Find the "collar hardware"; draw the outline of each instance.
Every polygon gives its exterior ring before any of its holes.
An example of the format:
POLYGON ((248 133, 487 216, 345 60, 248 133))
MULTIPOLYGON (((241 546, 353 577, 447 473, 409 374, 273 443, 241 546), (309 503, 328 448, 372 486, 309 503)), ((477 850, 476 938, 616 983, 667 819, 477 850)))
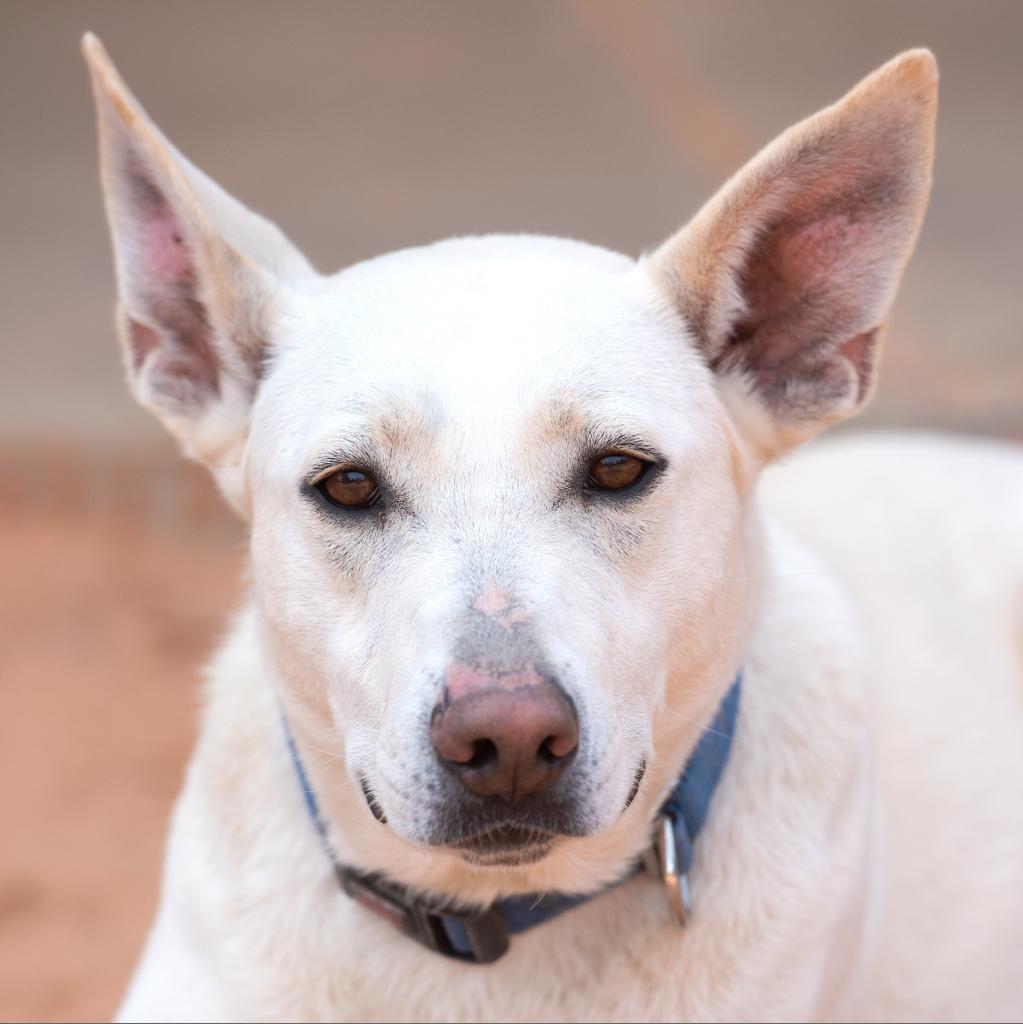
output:
POLYGON ((655 823, 654 840, 644 864, 650 874, 662 882, 668 906, 679 926, 686 927, 691 910, 691 904, 688 872, 681 868, 676 839, 678 828, 685 828, 684 822, 677 821, 669 811, 659 816, 655 823))
POLYGON ((493 962, 503 956, 510 944, 509 933, 504 920, 496 907, 479 911, 457 912, 433 906, 427 902, 411 898, 407 891, 376 874, 363 873, 337 864, 335 870, 343 891, 366 909, 387 921, 414 940, 433 951, 450 958, 480 964, 493 962))

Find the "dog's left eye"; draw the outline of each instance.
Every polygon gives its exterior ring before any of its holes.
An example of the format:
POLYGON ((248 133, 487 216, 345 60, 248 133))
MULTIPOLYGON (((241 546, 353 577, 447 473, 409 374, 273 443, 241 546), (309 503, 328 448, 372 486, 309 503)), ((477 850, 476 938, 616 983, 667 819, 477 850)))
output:
POLYGON ((374 478, 367 473, 353 468, 340 469, 316 483, 317 489, 331 504, 348 509, 363 509, 375 504, 379 496, 378 486, 374 478))
POLYGON ((608 491, 624 491, 640 482, 652 463, 626 453, 612 452, 598 457, 590 464, 587 485, 591 490, 608 491))

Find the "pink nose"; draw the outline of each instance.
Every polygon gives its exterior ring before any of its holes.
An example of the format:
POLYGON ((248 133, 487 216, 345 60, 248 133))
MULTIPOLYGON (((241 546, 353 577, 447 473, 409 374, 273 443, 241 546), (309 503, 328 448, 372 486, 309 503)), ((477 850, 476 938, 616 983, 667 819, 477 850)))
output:
POLYGON ((569 765, 578 746, 578 721, 573 704, 558 684, 540 675, 532 666, 510 673, 497 673, 455 662, 446 673, 445 699, 434 709, 431 725, 431 739, 436 752, 471 793, 515 802, 550 789, 569 765))

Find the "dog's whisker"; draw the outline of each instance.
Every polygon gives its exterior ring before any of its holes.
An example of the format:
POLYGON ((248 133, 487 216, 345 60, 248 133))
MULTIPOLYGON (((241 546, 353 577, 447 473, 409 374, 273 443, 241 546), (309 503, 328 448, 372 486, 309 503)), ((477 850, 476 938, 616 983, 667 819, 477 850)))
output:
POLYGON ((332 752, 318 747, 308 742, 302 744, 309 749, 326 757, 328 764, 332 764, 338 761, 343 761, 345 755, 336 751, 332 752))
POLYGON ((695 718, 684 713, 670 708, 664 707, 657 713, 664 714, 689 722, 701 728, 708 734, 720 736, 727 739, 730 738, 727 734, 714 729, 695 718))
POLYGON ((716 583, 743 582, 764 582, 772 579, 785 578, 810 577, 824 578, 828 576, 827 571, 823 570, 772 571, 768 573, 733 574, 725 574, 703 573, 698 570, 686 569, 686 575, 695 578, 716 583))

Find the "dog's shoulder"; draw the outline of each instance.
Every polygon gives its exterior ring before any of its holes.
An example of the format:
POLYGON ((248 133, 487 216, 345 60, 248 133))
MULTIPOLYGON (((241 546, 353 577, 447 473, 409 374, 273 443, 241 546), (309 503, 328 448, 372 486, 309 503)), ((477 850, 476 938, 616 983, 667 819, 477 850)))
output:
POLYGON ((1009 444, 920 434, 884 433, 821 443, 765 476, 762 498, 770 514, 793 530, 836 575, 854 602, 867 662, 874 779, 874 861, 885 866, 875 879, 876 928, 868 970, 878 998, 891 1008, 932 1006, 934 1014, 975 1011, 984 993, 1011 990, 1010 958, 990 958, 985 948, 1019 948, 1023 941, 1019 902, 1004 897, 1023 888, 1023 568, 1023 454, 1009 444), (949 965, 948 971, 921 962, 898 923, 907 920, 922 922, 935 937, 933 955, 949 965), (976 973, 967 1006, 951 966, 972 963, 976 973), (954 905, 961 925, 949 928, 943 917, 954 905))

